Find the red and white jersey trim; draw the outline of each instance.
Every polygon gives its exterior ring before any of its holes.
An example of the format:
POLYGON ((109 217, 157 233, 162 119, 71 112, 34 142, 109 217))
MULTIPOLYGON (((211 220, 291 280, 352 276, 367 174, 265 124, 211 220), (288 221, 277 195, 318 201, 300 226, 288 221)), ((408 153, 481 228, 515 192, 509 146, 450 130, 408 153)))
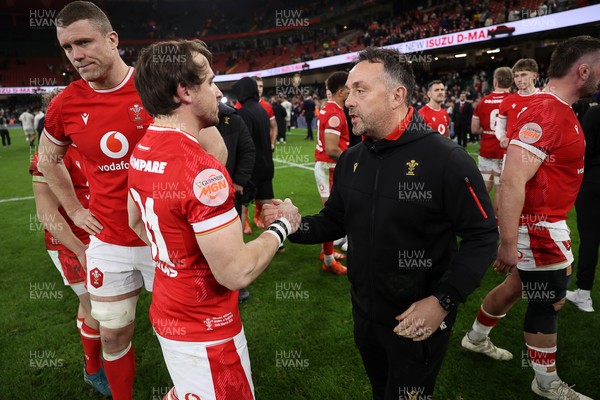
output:
POLYGON ((341 136, 341 132, 330 128, 327 128, 323 131, 326 133, 328 133, 333 134, 337 136, 341 136))
POLYGON ((47 138, 56 145, 64 147, 64 146, 68 146, 72 143, 70 142, 64 142, 59 140, 55 138, 44 129, 43 132, 44 136, 47 138))
POLYGON ((147 129, 149 130, 158 131, 165 132, 163 131, 172 132, 176 132, 181 134, 191 140, 195 143, 198 143, 198 140, 192 135, 186 132, 179 129, 174 128, 162 127, 154 125, 150 125, 147 129))
POLYGON ((510 140, 510 145, 515 145, 520 147, 526 150, 539 158, 543 161, 547 158, 547 154, 538 148, 534 146, 520 141, 515 139, 510 140))
POLYGON ((230 210, 224 213, 202 221, 191 224, 196 235, 204 235, 212 232, 222 228, 234 222, 238 218, 238 214, 234 207, 230 209, 230 210))
POLYGON ((124 79, 116 86, 112 88, 106 89, 96 89, 92 86, 90 82, 87 82, 91 89, 98 93, 108 93, 116 91, 123 87, 129 80, 132 76, 134 71, 134 67, 129 67, 129 70, 124 79))

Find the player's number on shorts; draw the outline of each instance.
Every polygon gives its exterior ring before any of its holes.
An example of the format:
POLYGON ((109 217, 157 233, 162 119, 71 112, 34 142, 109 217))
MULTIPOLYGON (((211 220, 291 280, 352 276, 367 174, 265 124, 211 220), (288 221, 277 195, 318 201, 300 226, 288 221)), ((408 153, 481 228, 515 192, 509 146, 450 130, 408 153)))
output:
POLYGON ((491 111, 490 116, 490 129, 491 131, 495 131, 498 119, 499 111, 499 109, 495 109, 491 111))
POLYGON ((170 259, 165 240, 164 239, 160 230, 158 218, 154 211, 154 199, 150 197, 146 198, 145 204, 142 204, 141 196, 139 194, 135 189, 130 189, 131 194, 133 199, 139 207, 141 211, 141 217, 145 226, 147 235, 151 242, 152 255, 153 259, 157 258, 167 264, 173 266, 174 264, 170 259))

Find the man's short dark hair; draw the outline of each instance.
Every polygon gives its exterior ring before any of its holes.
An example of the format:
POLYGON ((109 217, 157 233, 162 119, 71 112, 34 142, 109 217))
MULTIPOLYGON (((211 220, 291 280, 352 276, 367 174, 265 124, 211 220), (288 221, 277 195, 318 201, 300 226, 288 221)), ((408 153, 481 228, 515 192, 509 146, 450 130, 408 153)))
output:
POLYGON ((338 71, 331 74, 326 80, 326 88, 329 89, 333 96, 338 90, 339 90, 344 88, 348 77, 348 73, 343 71, 338 71))
POLYGON ((384 68, 386 83, 390 89, 398 83, 405 87, 407 92, 405 102, 408 106, 415 86, 415 78, 411 67, 409 63, 405 61, 405 57, 398 50, 368 47, 360 52, 354 63, 355 64, 365 61, 372 63, 382 63, 384 68))
POLYGON ((80 20, 89 20, 103 35, 113 31, 112 25, 104 12, 96 5, 88 1, 74 1, 74 2, 67 4, 58 14, 56 19, 57 27, 64 28, 80 20))
POLYGON ((142 51, 137 62, 134 83, 144 106, 152 116, 163 115, 168 115, 178 108, 180 103, 177 99, 177 91, 178 85, 191 88, 201 85, 208 77, 212 55, 203 41, 199 40, 182 40, 180 41, 167 41, 152 44, 142 51), (197 54, 203 55, 208 61, 201 64, 195 63, 194 58, 197 54))
POLYGON ((508 67, 500 67, 495 70, 493 75, 494 79, 498 82, 498 87, 503 88, 508 88, 512 85, 513 79, 513 75, 512 70, 508 67))
POLYGON ((429 91, 433 85, 442 84, 443 86, 443 82, 440 80, 434 80, 432 81, 428 84, 427 89, 429 91))
POLYGON ((523 71, 527 71, 531 72, 538 73, 538 66, 537 61, 531 58, 525 58, 517 61, 512 68, 512 70, 513 74, 517 72, 523 71))
POLYGON ((558 45, 551 56, 550 64, 548 68, 548 74, 549 78, 560 78, 564 77, 575 63, 579 61, 583 57, 588 54, 600 51, 600 40, 591 36, 583 35, 567 39, 558 45))

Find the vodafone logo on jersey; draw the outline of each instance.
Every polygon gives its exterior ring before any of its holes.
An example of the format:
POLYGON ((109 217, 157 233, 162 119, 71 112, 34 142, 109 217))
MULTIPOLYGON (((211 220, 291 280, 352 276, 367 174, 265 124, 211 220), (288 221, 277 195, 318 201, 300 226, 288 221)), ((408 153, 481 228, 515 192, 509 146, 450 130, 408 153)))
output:
POLYGON ((222 204, 229 198, 229 185, 226 178, 220 170, 210 168, 202 171, 194 178, 193 190, 195 195, 202 204, 214 207, 222 204))
POLYGON ((115 159, 119 159, 124 157, 128 152, 129 148, 129 144, 127 139, 125 135, 120 132, 116 131, 109 131, 103 135, 100 141, 100 147, 103 153, 109 157, 115 159))

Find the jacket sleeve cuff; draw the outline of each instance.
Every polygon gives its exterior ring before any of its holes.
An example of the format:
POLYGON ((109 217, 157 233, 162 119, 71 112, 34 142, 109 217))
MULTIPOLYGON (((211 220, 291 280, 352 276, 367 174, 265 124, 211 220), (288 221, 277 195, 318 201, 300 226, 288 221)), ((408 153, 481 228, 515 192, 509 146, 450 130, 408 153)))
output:
POLYGON ((455 304, 462 303, 464 302, 463 296, 461 296, 458 290, 452 286, 446 283, 440 283, 434 291, 433 295, 438 296, 443 296, 448 295, 453 300, 455 304))

